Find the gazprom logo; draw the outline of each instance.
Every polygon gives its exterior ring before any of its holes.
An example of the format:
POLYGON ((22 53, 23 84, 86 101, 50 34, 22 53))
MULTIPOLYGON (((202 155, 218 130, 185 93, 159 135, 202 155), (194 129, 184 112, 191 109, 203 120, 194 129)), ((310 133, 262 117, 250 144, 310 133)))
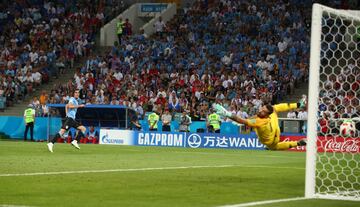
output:
POLYGON ((180 133, 179 134, 175 133, 152 133, 142 132, 138 134, 138 145, 153 146, 177 146, 182 147, 184 142, 184 135, 180 133))
POLYGON ((108 135, 104 135, 102 138, 102 143, 107 144, 124 144, 124 140, 119 138, 109 138, 108 135))
POLYGON ((202 141, 200 136, 197 134, 193 134, 189 135, 189 136, 187 140, 187 144, 192 148, 197 148, 201 145, 201 141, 202 141))

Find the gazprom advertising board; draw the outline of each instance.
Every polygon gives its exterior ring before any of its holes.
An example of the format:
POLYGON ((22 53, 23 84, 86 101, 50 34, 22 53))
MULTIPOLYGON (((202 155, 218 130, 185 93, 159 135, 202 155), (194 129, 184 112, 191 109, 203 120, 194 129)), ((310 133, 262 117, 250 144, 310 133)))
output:
POLYGON ((147 146, 155 146, 176 147, 199 148, 210 148, 239 149, 262 150, 264 149, 264 145, 261 144, 255 135, 246 135, 242 134, 230 135, 213 134, 201 133, 192 133, 170 132, 137 131, 123 130, 118 130, 100 129, 100 144, 130 145, 147 146))
POLYGON ((99 144, 103 144, 120 145, 134 145, 134 138, 136 133, 133 131, 129 130, 125 130, 105 129, 101 129, 100 131, 99 144))

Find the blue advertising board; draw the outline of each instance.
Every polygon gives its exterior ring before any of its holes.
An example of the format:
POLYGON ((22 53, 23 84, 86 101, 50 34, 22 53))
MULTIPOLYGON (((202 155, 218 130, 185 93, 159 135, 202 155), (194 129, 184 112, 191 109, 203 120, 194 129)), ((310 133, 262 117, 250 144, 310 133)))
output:
POLYGON ((140 131, 119 130, 101 129, 100 132, 100 144, 130 145, 145 146, 154 146, 175 147, 198 148, 214 148, 235 149, 264 150, 264 145, 260 143, 255 134, 239 134, 229 135, 209 133, 195 133, 173 132, 162 132, 140 131))
POLYGON ((219 148, 242 149, 252 149, 250 150, 259 149, 264 149, 264 145, 260 143, 256 135, 252 134, 239 134, 229 135, 210 133, 204 134, 206 133, 187 133, 185 147, 196 148, 219 148))

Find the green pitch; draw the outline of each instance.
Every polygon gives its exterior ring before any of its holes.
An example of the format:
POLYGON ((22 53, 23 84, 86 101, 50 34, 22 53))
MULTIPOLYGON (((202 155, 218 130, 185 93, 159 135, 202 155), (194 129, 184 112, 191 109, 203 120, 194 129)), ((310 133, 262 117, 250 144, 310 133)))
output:
MULTIPOLYGON (((92 145, 81 145, 81 150, 77 150, 68 144, 55 144, 54 153, 47 152, 46 143, 30 143, 6 141, 0 141, 0 205, 45 206, 172 206, 217 206, 259 201, 300 197, 304 196, 305 153, 287 152, 193 149, 150 147, 135 147, 92 145)), ((279 203, 261 206, 360 206, 359 202, 321 200, 304 200, 284 203, 279 203)))

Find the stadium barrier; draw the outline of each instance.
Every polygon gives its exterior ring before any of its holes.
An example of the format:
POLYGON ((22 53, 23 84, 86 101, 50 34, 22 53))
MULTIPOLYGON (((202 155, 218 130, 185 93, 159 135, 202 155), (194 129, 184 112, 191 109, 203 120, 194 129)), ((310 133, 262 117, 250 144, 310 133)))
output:
POLYGON ((179 147, 196 148, 218 148, 227 149, 260 150, 264 150, 264 145, 261 144, 254 133, 248 134, 236 134, 230 135, 210 133, 202 133, 180 132, 166 132, 144 131, 119 130, 113 129, 100 129, 100 135, 99 144, 124 145, 147 146, 179 147))
MULTIPOLYGON (((360 153, 360 141, 359 137, 352 138, 348 138, 344 139, 344 137, 341 137, 337 135, 331 135, 329 136, 319 136, 317 142, 317 151, 321 153, 326 152, 332 152, 353 153, 360 153)), ((297 141, 306 138, 306 135, 287 135, 285 134, 280 137, 281 142, 282 141, 297 141)), ((288 150, 291 151, 298 151, 305 152, 306 150, 306 146, 298 146, 298 147, 290 149, 288 150)))
MULTIPOLYGON (((1 116, 0 119, 0 132, 2 132, 9 136, 10 138, 14 139, 23 138, 25 130, 25 125, 23 117, 7 116, 1 116)), ((48 120, 48 118, 44 117, 36 117, 35 121, 34 130, 34 140, 46 140, 47 136, 48 120)), ((27 137, 30 138, 30 132, 27 137)), ((61 122, 61 120, 59 120, 59 125, 61 122)))
MULTIPOLYGON (((55 135, 59 130, 61 126, 62 120, 60 117, 36 117, 35 121, 34 130, 34 139, 38 141, 42 141, 47 140, 48 134, 51 136, 55 135)), ((0 131, 15 139, 23 138, 25 127, 23 117, 7 116, 0 116, 0 131)), ((231 122, 222 122, 220 132, 221 130, 221 135, 248 134, 250 133, 249 129, 242 126, 236 125, 231 122)), ((297 134, 301 133, 300 129, 303 125, 299 124, 305 122, 301 120, 280 120, 281 131, 286 133, 297 134), (287 131, 282 129, 288 129, 287 124, 290 122, 299 122, 298 127, 299 125, 298 131, 291 130, 287 131)), ((192 133, 201 132, 207 132, 206 122, 202 121, 194 121, 189 127, 189 131, 192 133)), ((179 121, 171 121, 171 132, 178 132, 179 125, 179 121)), ((147 120, 139 120, 142 127, 142 131, 149 131, 147 120)), ((98 129, 102 128, 101 124, 105 122, 100 120, 99 122, 91 122, 96 124, 92 124, 98 129)), ((158 126, 158 132, 162 132, 162 123, 163 122, 159 121, 158 126)), ((126 129, 126 127, 105 127, 107 128, 126 129)), ((86 120, 81 120, 85 123, 90 123, 86 120)), ((89 126, 88 124, 84 125, 89 126)))
MULTIPOLYGON (((190 132, 178 132, 174 130, 171 132, 161 132, 161 122, 159 122, 159 131, 150 131, 147 129, 140 131, 125 130, 95 127, 100 133, 100 144, 132 145, 141 146, 165 146, 178 147, 201 148, 212 148, 261 150, 265 148, 258 140, 254 132, 246 133, 240 133, 236 130, 230 130, 232 127, 236 129, 240 127, 229 122, 223 122, 221 130, 231 127, 229 129, 220 134, 210 133, 197 133, 198 126, 206 126, 205 122, 193 122, 190 128, 190 132)), ((360 153, 360 138, 350 138, 344 139, 335 136, 324 136, 319 139, 317 145, 319 148, 319 152, 335 152, 360 153)), ((0 131, 8 135, 13 139, 23 139, 25 127, 23 117, 3 116, 0 119, 0 131)), ((51 125, 48 117, 36 117, 34 129, 34 139, 37 141, 46 141, 48 132, 57 132, 61 125, 61 118, 51 118, 51 125)), ((306 137, 306 134, 292 133, 285 133, 281 135, 280 141, 297 141, 306 137)), ((290 151, 299 151, 304 152, 307 148, 303 146, 290 149, 290 151)), ((175 129, 177 122, 173 121, 171 129, 175 129)), ((284 124, 286 129, 286 121, 290 121, 285 119, 280 122, 284 124)), ((295 122, 302 122, 299 120, 292 120, 295 122)), ((71 130, 73 135, 75 130, 71 130)))

